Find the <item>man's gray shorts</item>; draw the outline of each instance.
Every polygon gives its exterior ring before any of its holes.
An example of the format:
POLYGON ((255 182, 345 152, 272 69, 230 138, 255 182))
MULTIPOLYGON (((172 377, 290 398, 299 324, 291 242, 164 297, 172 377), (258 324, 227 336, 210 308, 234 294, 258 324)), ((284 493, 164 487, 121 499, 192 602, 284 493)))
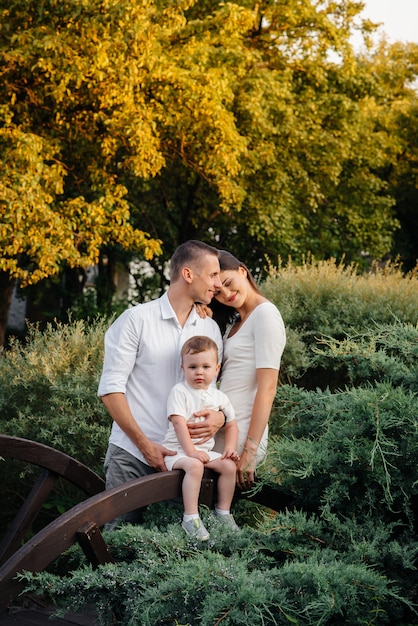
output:
MULTIPOLYGON (((104 466, 106 477, 106 489, 110 489, 133 479, 152 474, 157 471, 141 461, 123 449, 111 443, 110 443, 105 457, 104 466)), ((117 526, 123 523, 130 523, 134 524, 140 522, 144 508, 140 508, 116 518, 105 526, 106 530, 112 530, 117 526)))

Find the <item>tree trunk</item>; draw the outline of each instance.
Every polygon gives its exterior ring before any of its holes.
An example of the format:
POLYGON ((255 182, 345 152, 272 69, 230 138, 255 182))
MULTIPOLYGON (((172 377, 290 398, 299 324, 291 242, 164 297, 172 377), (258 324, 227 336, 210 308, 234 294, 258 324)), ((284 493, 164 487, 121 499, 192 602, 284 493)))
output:
POLYGON ((14 285, 15 285, 15 279, 11 279, 9 272, 0 271, 0 346, 4 346, 6 337, 6 331, 8 319, 8 315, 11 303, 14 285))

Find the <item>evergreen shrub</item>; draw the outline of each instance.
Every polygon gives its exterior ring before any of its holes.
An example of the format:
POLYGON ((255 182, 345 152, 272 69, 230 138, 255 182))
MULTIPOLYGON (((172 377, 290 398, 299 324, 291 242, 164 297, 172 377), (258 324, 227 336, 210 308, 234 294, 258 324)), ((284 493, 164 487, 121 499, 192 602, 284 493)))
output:
MULTIPOLYGON (((398 320, 390 324, 376 324, 371 328, 365 327, 364 331, 353 336, 348 336, 343 340, 338 340, 332 337, 318 339, 317 346, 312 348, 313 355, 310 365, 312 370, 319 368, 324 372, 332 363, 332 371, 349 385, 358 386, 363 383, 390 380, 395 387, 401 385, 411 390, 418 391, 418 325, 403 323, 398 320)), ((326 376, 323 383, 326 384, 326 376)))
MULTIPOLYGON (((90 322, 79 320, 66 325, 62 323, 51 324, 42 332, 35 326, 30 327, 27 339, 24 344, 12 338, 10 348, 0 356, 0 430, 2 434, 17 436, 43 443, 68 454, 79 460, 101 475, 103 474, 103 462, 111 421, 103 404, 97 396, 97 389, 103 360, 103 336, 108 323, 101 318, 90 322)), ((0 483, 3 512, 2 525, 9 523, 32 485, 39 470, 33 466, 0 459, 0 470, 2 478, 0 483)), ((45 514, 49 507, 52 516, 70 507, 85 494, 76 494, 66 483, 58 484, 59 495, 45 506, 45 514)))
POLYGON ((270 267, 269 273, 262 287, 263 293, 277 305, 283 317, 286 328, 291 330, 291 337, 283 357, 281 378, 289 382, 293 380, 302 386, 314 387, 327 377, 337 386, 342 382, 327 370, 315 375, 311 368, 312 348, 324 337, 342 340, 349 336, 360 334, 375 325, 391 324, 396 321, 418 325, 418 268, 405 275, 399 266, 390 263, 382 267, 376 264, 367 272, 359 274, 354 264, 336 263, 335 259, 317 261, 311 256, 303 264, 296 266, 291 261, 285 266, 279 261, 277 267, 270 267), (298 358, 291 358, 294 351, 298 358))
MULTIPOLYGON (((353 526, 345 534, 346 546, 340 556, 333 546, 333 541, 339 546, 342 528, 297 511, 284 513, 265 519, 260 529, 243 528, 239 534, 226 534, 211 523, 210 516, 203 511, 202 515, 211 532, 209 543, 199 544, 185 536, 179 524, 164 526, 151 525, 139 527, 126 526, 106 536, 117 562, 93 570, 79 561, 78 568, 65 578, 49 573, 25 575, 29 591, 43 594, 48 589, 49 598, 66 607, 56 613, 62 615, 69 610, 80 610, 86 602, 94 604, 101 625, 121 624, 125 626, 186 625, 262 626, 268 624, 367 624, 371 625, 400 624, 403 618, 412 614, 410 603, 400 593, 397 585, 389 580, 364 558, 364 554, 375 554, 376 537, 353 538, 353 526)), ((382 528, 381 533, 387 536, 387 529, 382 528)))
MULTIPOLYGON (((283 372, 270 422, 271 437, 266 461, 259 471, 259 486, 266 484, 291 497, 294 505, 285 513, 245 507, 242 501, 235 506, 242 532, 232 535, 220 535, 206 511, 201 511, 211 531, 211 540, 203 546, 187 539, 180 526, 181 513, 166 504, 151 506, 141 527, 126 527, 105 536, 117 562, 91 571, 77 546, 63 558, 72 571, 62 577, 52 573, 26 574, 28 588, 44 594, 46 588, 63 612, 93 603, 103 625, 247 624, 372 625, 416 625, 418 484, 418 413, 417 409, 418 305, 417 274, 402 275, 396 266, 378 268, 359 276, 353 267, 311 260, 302 266, 272 269, 263 290, 280 307, 289 339, 283 357, 283 372)), ((43 333, 33 328, 25 346, 15 343, 0 359, 0 430, 41 441, 73 455, 100 472, 111 422, 96 395, 102 360, 105 320, 81 321, 49 328, 43 333)), ((9 500, 2 499, 7 511, 12 493, 21 487, 6 479, 9 500)))
POLYGON ((418 269, 405 274, 398 265, 389 263, 384 266, 374 264, 368 272, 358 273, 355 264, 346 265, 342 262, 338 264, 334 259, 318 261, 310 256, 303 264, 295 266, 290 260, 285 267, 279 259, 278 267, 271 267, 267 278, 263 285, 263 291, 280 309, 287 325, 294 329, 304 330, 307 339, 312 338, 319 334, 342 338, 346 332, 356 330, 361 332, 370 320, 379 323, 393 322, 394 318, 414 324, 418 323, 418 269))
POLYGON ((412 527, 418 523, 413 514, 413 499, 418 497, 418 467, 416 462, 418 450, 418 422, 416 393, 386 382, 332 393, 328 390, 311 391, 284 386, 277 391, 277 406, 282 418, 288 418, 281 436, 272 438, 267 465, 270 471, 263 471, 263 480, 273 485, 280 484, 283 489, 295 494, 295 500, 303 508, 317 512, 330 511, 346 519, 354 517, 358 522, 366 522, 372 516, 391 523, 395 520, 412 527))
POLYGON ((97 396, 97 389, 102 366, 104 333, 108 323, 103 320, 97 320, 91 323, 79 320, 68 324, 49 324, 43 333, 35 327, 31 327, 25 345, 12 338, 10 349, 2 354, 0 361, 0 423, 2 433, 32 439, 51 446, 78 458, 96 471, 100 472, 109 430, 110 419, 102 403, 97 396))

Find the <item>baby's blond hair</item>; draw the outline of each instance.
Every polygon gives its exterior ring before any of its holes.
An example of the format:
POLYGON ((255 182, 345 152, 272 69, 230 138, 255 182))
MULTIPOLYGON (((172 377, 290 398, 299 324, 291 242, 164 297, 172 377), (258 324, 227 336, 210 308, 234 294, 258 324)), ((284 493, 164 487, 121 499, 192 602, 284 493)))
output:
POLYGON ((182 359, 185 354, 194 354, 203 352, 209 350, 215 350, 217 361, 218 359, 218 349, 217 345, 214 340, 209 337, 205 336, 195 336, 188 339, 184 344, 182 348, 181 353, 182 359))

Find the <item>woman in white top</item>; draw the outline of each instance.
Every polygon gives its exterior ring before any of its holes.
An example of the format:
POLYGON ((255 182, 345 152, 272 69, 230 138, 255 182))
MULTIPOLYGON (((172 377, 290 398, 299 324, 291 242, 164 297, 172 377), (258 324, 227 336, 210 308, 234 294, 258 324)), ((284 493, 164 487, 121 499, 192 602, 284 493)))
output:
MULTIPOLYGON (((227 394, 235 409, 239 435, 237 450, 241 457, 237 465, 237 483, 240 488, 248 488, 254 482, 256 466, 265 458, 268 436, 268 422, 277 387, 281 357, 286 343, 286 337, 284 325, 281 315, 276 306, 263 296, 248 268, 228 251, 219 251, 222 287, 211 304, 213 316, 224 332, 224 354, 220 379, 220 389, 227 394)), ((222 430, 216 436, 215 450, 223 450, 222 430)))

